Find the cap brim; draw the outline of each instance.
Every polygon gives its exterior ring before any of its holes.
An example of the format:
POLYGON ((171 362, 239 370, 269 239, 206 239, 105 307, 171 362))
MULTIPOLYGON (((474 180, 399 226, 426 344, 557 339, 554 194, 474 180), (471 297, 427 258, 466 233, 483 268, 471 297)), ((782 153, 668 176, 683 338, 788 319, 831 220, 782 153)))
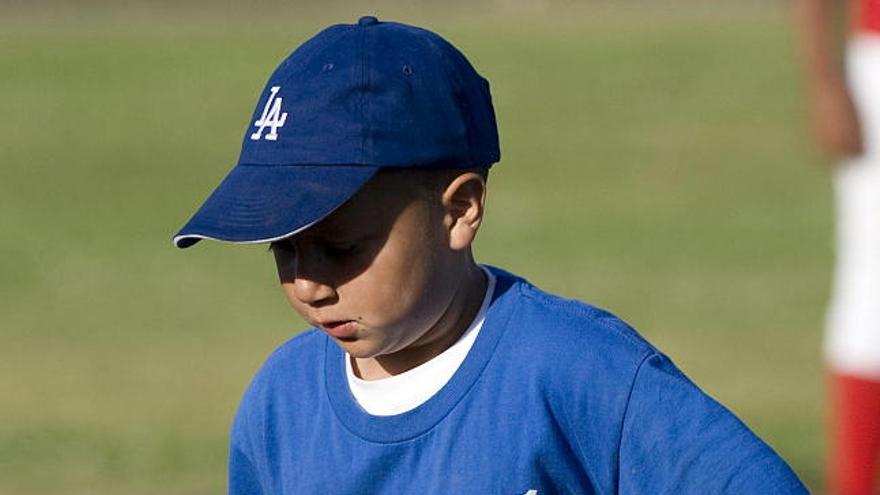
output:
POLYGON ((322 220, 349 199, 378 171, 379 167, 354 165, 280 166, 238 165, 231 171, 190 220, 172 239, 176 247, 185 248, 205 239, 237 243, 261 243, 275 241, 295 234, 322 220))

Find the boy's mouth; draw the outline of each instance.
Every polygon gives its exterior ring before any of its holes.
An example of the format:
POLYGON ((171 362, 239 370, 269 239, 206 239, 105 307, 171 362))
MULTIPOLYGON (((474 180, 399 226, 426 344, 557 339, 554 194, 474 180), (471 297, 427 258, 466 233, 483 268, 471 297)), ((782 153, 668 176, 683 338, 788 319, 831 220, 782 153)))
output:
POLYGON ((340 340, 354 340, 358 329, 357 322, 353 320, 341 320, 337 321, 319 322, 319 327, 329 335, 340 340))

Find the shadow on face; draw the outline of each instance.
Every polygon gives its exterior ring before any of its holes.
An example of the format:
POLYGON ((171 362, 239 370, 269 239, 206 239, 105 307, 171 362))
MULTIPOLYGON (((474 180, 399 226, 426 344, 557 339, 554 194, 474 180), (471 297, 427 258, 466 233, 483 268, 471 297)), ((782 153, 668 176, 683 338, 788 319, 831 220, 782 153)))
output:
MULTIPOLYGON (((396 172, 380 172, 357 193, 337 210, 317 224, 292 237, 272 243, 270 247, 274 255, 280 280, 283 283, 315 284, 314 289, 338 287, 357 277, 369 268, 388 241, 397 220, 405 209, 417 201, 424 201, 426 206, 430 200, 416 173, 396 172)), ((328 290, 325 297, 303 302, 313 305, 332 304, 337 296, 334 291, 328 290)), ((424 235, 432 235, 433 229, 425 224, 424 235)))

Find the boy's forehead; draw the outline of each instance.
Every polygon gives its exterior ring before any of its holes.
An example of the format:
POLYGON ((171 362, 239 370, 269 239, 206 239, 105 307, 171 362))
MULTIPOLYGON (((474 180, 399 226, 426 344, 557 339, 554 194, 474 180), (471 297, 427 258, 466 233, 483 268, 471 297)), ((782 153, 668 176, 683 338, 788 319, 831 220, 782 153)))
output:
POLYGON ((402 180, 398 177, 379 174, 336 210, 311 228, 305 230, 302 234, 338 237, 367 232, 386 227, 393 222, 406 205, 412 200, 412 185, 406 180, 402 180))

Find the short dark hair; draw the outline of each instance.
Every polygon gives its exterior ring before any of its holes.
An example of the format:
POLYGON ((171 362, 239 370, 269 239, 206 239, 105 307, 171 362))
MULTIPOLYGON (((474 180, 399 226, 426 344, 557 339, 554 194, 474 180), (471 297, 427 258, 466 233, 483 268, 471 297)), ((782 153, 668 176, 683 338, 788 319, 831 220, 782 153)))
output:
POLYGON ((466 173, 475 173, 487 181, 489 173, 489 167, 471 168, 426 168, 404 167, 402 168, 386 168, 381 170, 378 174, 389 175, 405 174, 407 181, 414 186, 411 191, 422 197, 433 198, 442 193, 451 182, 457 177, 466 173))

